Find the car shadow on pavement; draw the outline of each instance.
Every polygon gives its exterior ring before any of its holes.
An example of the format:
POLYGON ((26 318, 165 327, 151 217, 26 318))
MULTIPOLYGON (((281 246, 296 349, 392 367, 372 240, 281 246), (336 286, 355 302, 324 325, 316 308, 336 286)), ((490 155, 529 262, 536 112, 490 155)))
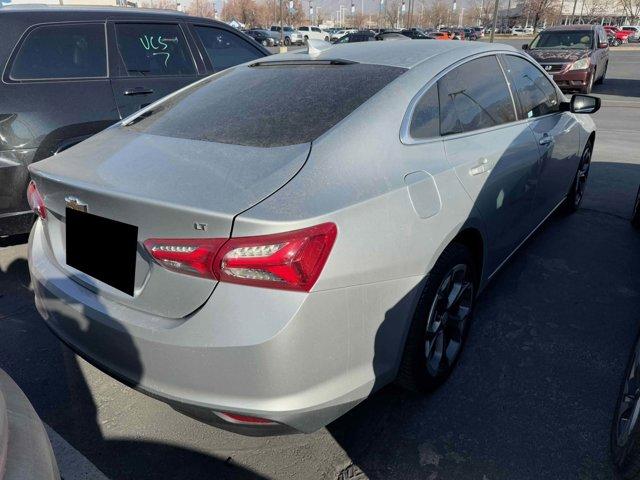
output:
MULTIPOLYGON (((467 345, 452 376, 436 391, 427 395, 408 393, 390 384, 326 427, 353 462, 338 475, 338 479, 516 479, 613 479, 609 458, 609 430, 621 378, 640 323, 640 233, 631 227, 629 219, 640 176, 640 164, 594 162, 583 208, 573 215, 555 213, 500 271, 479 298, 467 345), (610 203, 606 193, 613 184, 615 193, 628 204, 628 215, 621 215, 618 203, 610 203)), ((388 313, 376 339, 375 355, 384 350, 389 320, 394 315, 388 313)), ((375 357, 372 368, 378 373, 375 357)))
MULTIPOLYGON (((46 423, 85 456, 110 479, 201 478, 232 479, 262 479, 259 475, 233 463, 230 458, 219 458, 175 445, 144 439, 145 425, 140 426, 140 435, 133 438, 108 438, 103 434, 105 420, 101 418, 91 390, 85 379, 89 366, 45 328, 44 323, 34 307, 27 261, 19 257, 3 269, 0 263, 0 336, 4 345, 0 351, 0 367, 7 371, 26 393, 42 419, 46 423), (15 357, 17 352, 23 352, 20 358, 15 357), (30 303, 24 301, 30 296, 30 303)), ((135 388, 145 372, 134 343, 129 336, 120 336, 118 350, 129 358, 130 387, 135 388)), ((78 320, 57 312, 57 321, 64 325, 70 339, 92 338, 93 322, 81 325, 78 320)), ((5 245, 18 245, 25 238, 16 238, 6 241, 5 245)), ((64 465, 60 469, 64 476, 64 465)))
POLYGON ((607 77, 603 84, 594 86, 592 93, 595 95, 614 95, 629 98, 636 97, 640 97, 640 80, 636 79, 631 79, 611 78, 607 77))

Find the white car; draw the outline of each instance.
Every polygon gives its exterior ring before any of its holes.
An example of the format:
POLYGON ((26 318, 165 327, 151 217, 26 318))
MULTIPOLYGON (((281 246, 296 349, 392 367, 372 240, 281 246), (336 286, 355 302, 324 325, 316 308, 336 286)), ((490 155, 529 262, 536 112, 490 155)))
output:
POLYGON ((515 28, 515 27, 511 29, 511 35, 517 36, 521 36, 529 34, 525 28, 515 28))
POLYGON ((358 30, 352 29, 342 29, 344 30, 340 30, 333 32, 330 36, 330 41, 338 40, 340 38, 350 33, 356 32, 358 30))
POLYGON ((640 26, 636 25, 634 26, 623 26, 621 27, 623 31, 627 31, 631 32, 630 36, 628 38, 628 42, 640 42, 640 26))
POLYGON ((303 37, 304 41, 311 39, 323 40, 329 42, 330 40, 330 33, 322 30, 317 26, 301 26, 297 29, 303 37))

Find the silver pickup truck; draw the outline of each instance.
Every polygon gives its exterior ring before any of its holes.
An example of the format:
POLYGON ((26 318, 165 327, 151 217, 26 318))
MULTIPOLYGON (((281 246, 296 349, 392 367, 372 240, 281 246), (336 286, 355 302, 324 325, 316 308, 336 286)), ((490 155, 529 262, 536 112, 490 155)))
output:
MULTIPOLYGON (((284 26, 282 29, 283 44, 287 46, 292 45, 301 45, 305 42, 302 34, 290 26, 284 26)), ((277 25, 271 26, 269 31, 273 38, 280 42, 281 37, 281 33, 280 31, 281 27, 277 25)))

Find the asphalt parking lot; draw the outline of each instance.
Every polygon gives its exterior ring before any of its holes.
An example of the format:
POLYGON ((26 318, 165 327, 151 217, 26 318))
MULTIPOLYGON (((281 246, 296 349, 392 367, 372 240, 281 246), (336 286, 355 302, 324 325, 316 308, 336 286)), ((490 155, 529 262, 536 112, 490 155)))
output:
POLYGON ((640 178, 640 103, 640 48, 612 50, 607 81, 592 92, 603 98, 603 109, 595 115, 598 131, 588 188, 582 209, 572 217, 554 215, 504 268, 481 298, 468 344, 456 371, 446 384, 431 396, 412 395, 388 386, 326 428, 309 435, 263 438, 245 437, 215 429, 177 413, 164 404, 125 387, 73 355, 46 329, 33 305, 28 276, 25 237, 0 241, 0 365, 22 388, 45 423, 55 432, 54 447, 62 451, 58 458, 65 480, 76 478, 114 479, 237 479, 242 478, 365 479, 613 479, 608 457, 609 427, 623 369, 640 324, 640 235, 628 222, 640 178))

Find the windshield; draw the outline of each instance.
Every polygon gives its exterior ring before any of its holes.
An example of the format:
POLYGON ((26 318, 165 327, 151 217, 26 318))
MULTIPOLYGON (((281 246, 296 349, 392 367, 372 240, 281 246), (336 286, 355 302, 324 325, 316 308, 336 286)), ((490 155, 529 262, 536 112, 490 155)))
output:
POLYGON ((403 68, 368 64, 349 64, 335 65, 310 62, 303 64, 256 62, 253 67, 241 67, 228 69, 162 102, 146 116, 137 118, 127 127, 145 133, 172 137, 248 146, 267 147, 285 146, 310 142, 331 128, 385 86, 407 70, 403 68), (291 85, 295 85, 296 95, 291 94, 291 85))
POLYGON ((541 49, 547 48, 580 49, 591 49, 593 44, 593 35, 592 31, 558 31, 556 32, 544 32, 534 39, 530 47, 541 49))

